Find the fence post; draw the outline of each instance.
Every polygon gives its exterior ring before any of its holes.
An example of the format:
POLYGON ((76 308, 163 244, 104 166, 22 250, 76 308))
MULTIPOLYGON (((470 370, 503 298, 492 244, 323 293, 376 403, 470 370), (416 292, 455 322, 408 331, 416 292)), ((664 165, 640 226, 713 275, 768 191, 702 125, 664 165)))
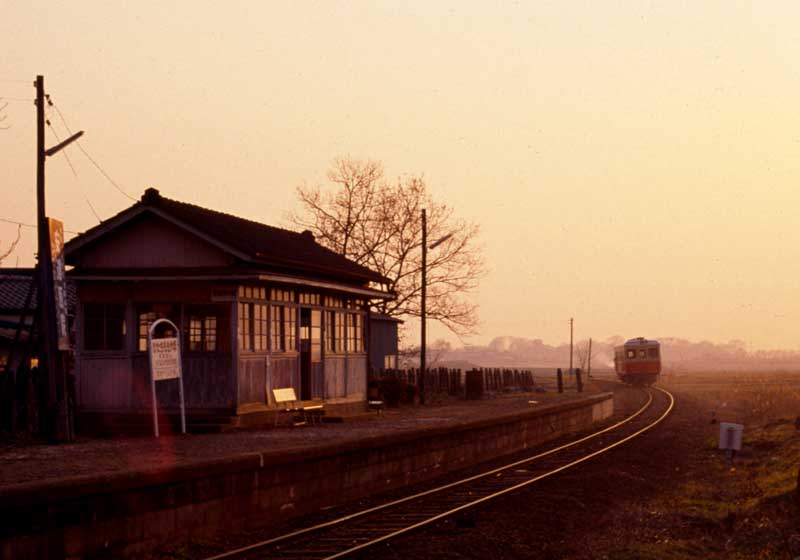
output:
POLYGON ((582 393, 583 391, 582 373, 580 368, 576 368, 575 372, 576 376, 576 380, 577 390, 578 393, 582 393))
POLYGON ((564 388, 563 379, 563 374, 561 368, 557 368, 557 379, 558 393, 563 393, 564 388))

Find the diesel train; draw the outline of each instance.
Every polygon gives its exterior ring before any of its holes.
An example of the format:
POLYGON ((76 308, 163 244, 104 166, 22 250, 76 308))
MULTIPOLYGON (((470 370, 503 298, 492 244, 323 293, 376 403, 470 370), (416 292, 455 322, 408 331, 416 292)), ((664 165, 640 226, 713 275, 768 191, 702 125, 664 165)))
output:
POLYGON ((661 351, 659 342, 655 340, 649 340, 642 337, 627 340, 623 345, 614 348, 614 364, 616 373, 620 380, 625 383, 639 385, 650 385, 656 382, 661 372, 661 351))

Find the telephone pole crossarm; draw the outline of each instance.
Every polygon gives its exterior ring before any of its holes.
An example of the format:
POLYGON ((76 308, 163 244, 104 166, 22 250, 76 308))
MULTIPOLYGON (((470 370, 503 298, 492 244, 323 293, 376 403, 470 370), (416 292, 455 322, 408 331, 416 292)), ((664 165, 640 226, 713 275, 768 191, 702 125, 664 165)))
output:
POLYGON ((67 139, 52 147, 44 151, 44 156, 51 156, 57 153, 64 148, 79 138, 84 134, 84 131, 79 131, 67 139))

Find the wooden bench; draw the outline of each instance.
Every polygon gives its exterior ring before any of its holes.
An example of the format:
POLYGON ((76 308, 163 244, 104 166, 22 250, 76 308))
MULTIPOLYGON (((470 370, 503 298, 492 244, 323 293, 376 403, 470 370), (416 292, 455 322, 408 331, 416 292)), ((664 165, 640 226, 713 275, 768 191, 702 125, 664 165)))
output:
POLYGON ((293 423, 294 427, 308 424, 321 423, 324 412, 324 405, 322 404, 303 406, 297 398, 294 388, 279 388, 271 390, 275 401, 279 408, 275 418, 275 427, 277 427, 278 420, 281 412, 286 412, 293 413, 296 417, 293 423))

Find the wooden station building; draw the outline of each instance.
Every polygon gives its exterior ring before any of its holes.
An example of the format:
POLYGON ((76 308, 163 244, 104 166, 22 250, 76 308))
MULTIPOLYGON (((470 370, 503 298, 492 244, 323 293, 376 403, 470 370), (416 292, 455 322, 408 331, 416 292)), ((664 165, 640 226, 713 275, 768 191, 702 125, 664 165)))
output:
MULTIPOLYGON (((274 411, 272 389, 292 387, 301 401, 321 400, 327 405, 362 403, 366 398, 369 300, 390 298, 386 278, 319 245, 310 232, 296 233, 163 197, 152 187, 132 206, 66 243, 66 263, 74 268, 68 273, 77 285, 76 352, 76 386, 78 410, 83 413, 134 413, 151 411, 150 375, 147 348, 147 329, 158 318, 170 318, 181 331, 185 400, 188 414, 223 414, 237 416, 274 411)), ((179 405, 177 383, 167 381, 158 383, 159 407, 175 410, 179 405)))

